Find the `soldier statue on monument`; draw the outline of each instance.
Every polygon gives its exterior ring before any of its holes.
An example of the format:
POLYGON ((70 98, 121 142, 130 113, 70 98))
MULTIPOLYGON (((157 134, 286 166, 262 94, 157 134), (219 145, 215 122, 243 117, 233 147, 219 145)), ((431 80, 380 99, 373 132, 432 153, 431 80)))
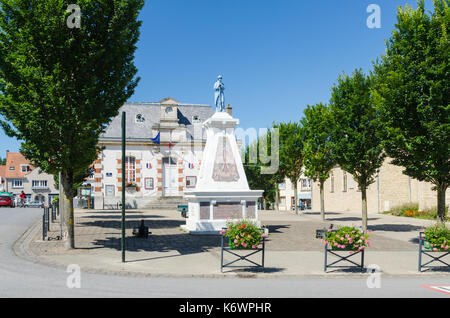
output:
POLYGON ((219 75, 217 80, 214 85, 215 95, 215 100, 216 112, 224 112, 225 110, 225 101, 224 92, 225 88, 223 83, 222 82, 222 77, 223 76, 219 75))

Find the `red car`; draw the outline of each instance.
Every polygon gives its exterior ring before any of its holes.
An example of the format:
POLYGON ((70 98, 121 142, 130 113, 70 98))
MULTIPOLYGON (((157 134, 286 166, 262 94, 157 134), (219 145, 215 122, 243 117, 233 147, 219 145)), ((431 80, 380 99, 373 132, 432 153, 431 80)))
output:
POLYGON ((13 208, 14 207, 14 203, 12 197, 8 195, 1 194, 0 197, 0 207, 4 206, 13 208))

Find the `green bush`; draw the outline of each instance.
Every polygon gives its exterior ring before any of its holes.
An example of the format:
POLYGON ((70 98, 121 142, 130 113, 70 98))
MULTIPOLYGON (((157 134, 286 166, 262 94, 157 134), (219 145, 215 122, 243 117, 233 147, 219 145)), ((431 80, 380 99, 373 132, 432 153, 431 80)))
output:
POLYGON ((236 221, 231 221, 227 222, 227 229, 222 231, 221 230, 221 234, 228 238, 230 242, 230 247, 234 248, 245 249, 254 249, 263 247, 260 245, 263 235, 263 230, 258 227, 256 223, 246 220, 238 220, 236 221))
POLYGON ((386 212, 396 216, 404 216, 404 214, 408 211, 418 211, 419 209, 419 204, 417 203, 406 203, 399 206, 393 207, 390 211, 386 212))
MULTIPOLYGON (((437 219, 437 206, 419 211, 419 207, 418 203, 406 203, 399 206, 394 207, 389 211, 383 213, 398 216, 413 217, 417 218, 434 220, 437 219)), ((448 213, 448 205, 446 208, 446 216, 448 213)))
POLYGON ((429 247, 434 251, 439 251, 444 252, 449 250, 450 238, 450 229, 444 224, 437 224, 427 228, 424 232, 426 239, 429 243, 429 247))

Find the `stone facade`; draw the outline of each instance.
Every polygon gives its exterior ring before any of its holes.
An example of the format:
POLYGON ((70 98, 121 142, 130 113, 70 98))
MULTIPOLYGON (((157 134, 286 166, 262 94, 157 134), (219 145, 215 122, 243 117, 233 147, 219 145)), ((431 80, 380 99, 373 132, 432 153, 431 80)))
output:
MULTIPOLYGON (((292 210, 295 208, 294 204, 295 198, 295 193, 293 184, 289 178, 285 178, 285 181, 279 185, 279 192, 280 196, 279 203, 279 210, 292 210)), ((306 176, 302 175, 299 180, 297 184, 298 202, 299 207, 300 204, 306 208, 311 207, 311 199, 312 183, 311 179, 307 178, 306 176)))
MULTIPOLYGON (((437 206, 437 192, 432 190, 432 184, 413 179, 402 173, 404 168, 390 164, 391 159, 387 158, 380 169, 379 175, 376 177, 376 181, 368 187, 367 192, 368 213, 377 213, 390 210, 394 207, 410 202, 419 204, 419 210, 437 206)), ((331 170, 330 178, 324 184, 324 191, 325 211, 361 211, 362 207, 361 192, 350 174, 337 167, 331 170)), ((314 182, 312 189, 312 208, 315 210, 320 210, 320 193, 319 182, 314 182)), ((446 191, 446 202, 448 206, 450 196, 450 190, 446 191)))

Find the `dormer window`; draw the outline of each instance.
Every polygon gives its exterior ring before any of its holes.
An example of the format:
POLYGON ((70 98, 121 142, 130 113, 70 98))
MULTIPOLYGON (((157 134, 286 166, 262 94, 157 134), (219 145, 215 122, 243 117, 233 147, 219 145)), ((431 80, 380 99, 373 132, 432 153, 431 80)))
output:
POLYGON ((21 165, 21 172, 24 173, 25 173, 31 170, 29 165, 21 165))
POLYGON ((198 115, 194 115, 193 117, 192 115, 192 122, 195 123, 200 123, 200 119, 198 115))
POLYGON ((135 123, 141 123, 145 122, 145 118, 144 117, 142 114, 137 114, 136 117, 135 121, 137 122, 135 123))

